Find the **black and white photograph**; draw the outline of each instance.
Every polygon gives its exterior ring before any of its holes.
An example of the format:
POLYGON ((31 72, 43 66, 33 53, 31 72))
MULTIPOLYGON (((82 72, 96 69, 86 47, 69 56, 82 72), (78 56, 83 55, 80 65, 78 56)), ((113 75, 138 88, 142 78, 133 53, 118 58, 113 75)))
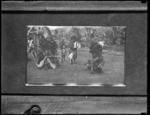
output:
POLYGON ((126 33, 126 26, 53 26, 45 25, 47 26, 37 25, 27 25, 27 77, 27 84, 47 84, 51 83, 56 84, 62 84, 73 83, 82 85, 93 84, 108 84, 112 85, 117 84, 124 84, 124 57, 126 33))
POLYGON ((146 0, 138 1, 127 1, 79 0, 52 0, 48 1, 44 0, 22 0, 18 1, 8 0, 2 0, 2 10, 1 14, 2 18, 1 41, 1 97, 1 114, 27 115, 58 114, 81 114, 120 115, 139 114, 144 115, 148 114, 147 95, 147 44, 147 32, 148 22, 147 18, 148 8, 146 0))

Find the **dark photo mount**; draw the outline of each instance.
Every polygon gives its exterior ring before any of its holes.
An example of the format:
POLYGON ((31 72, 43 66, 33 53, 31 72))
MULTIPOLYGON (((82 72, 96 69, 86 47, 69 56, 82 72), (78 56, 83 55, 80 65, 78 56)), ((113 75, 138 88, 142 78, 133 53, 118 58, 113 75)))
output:
POLYGON ((82 2, 78 1, 76 7, 73 2, 65 1, 68 4, 64 4, 64 1, 61 2, 55 1, 46 2, 42 1, 40 5, 36 3, 15 2, 12 6, 11 2, 3 2, 2 5, 2 69, 2 94, 22 94, 55 95, 141 95, 147 95, 147 31, 147 8, 146 4, 142 4, 139 2, 118 2, 121 4, 117 4, 117 2, 100 2, 96 1, 92 2, 88 1, 86 2, 82 2), (26 60, 27 55, 26 48, 27 44, 26 39, 26 25, 41 25, 64 26, 127 26, 126 32, 125 51, 125 70, 124 81, 125 87, 114 87, 110 85, 98 86, 86 87, 88 86, 75 86, 77 87, 69 86, 62 86, 58 84, 55 86, 26 86, 27 80, 27 64, 26 66, 27 58, 26 60))

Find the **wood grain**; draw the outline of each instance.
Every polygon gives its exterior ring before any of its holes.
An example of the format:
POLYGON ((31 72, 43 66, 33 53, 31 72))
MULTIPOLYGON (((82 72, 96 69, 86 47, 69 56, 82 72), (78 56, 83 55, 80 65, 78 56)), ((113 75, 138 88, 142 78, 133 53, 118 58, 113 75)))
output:
POLYGON ((128 13, 124 12, 116 13, 100 13, 96 14, 92 13, 88 14, 81 13, 59 13, 61 12, 53 13, 25 13, 19 12, 21 13, 3 13, 2 16, 2 83, 2 92, 6 94, 8 93, 15 94, 38 94, 61 95, 147 95, 147 36, 147 13, 143 12, 137 13, 133 12, 128 13), (26 72, 26 25, 42 25, 73 26, 79 25, 84 26, 123 26, 127 26, 126 37, 126 46, 125 53, 126 51, 125 60, 125 81, 126 87, 113 87, 106 85, 103 87, 93 87, 79 86, 73 87, 69 86, 69 87, 64 86, 46 87, 40 87, 31 86, 27 87, 25 86, 26 72))
POLYGON ((126 114, 137 114, 148 111, 147 110, 147 104, 146 106, 147 101, 147 97, 94 97, 76 96, 78 97, 70 96, 25 96, 2 96, 2 111, 3 113, 16 114, 21 114, 32 105, 34 104, 38 104, 42 109, 42 114, 53 114, 64 113, 62 114, 71 113, 85 113, 92 114, 96 113, 101 114, 126 114))
POLYGON ((147 9, 147 3, 143 4, 139 1, 123 1, 125 2, 119 1, 44 1, 30 1, 26 2, 22 1, 3 1, 2 4, 2 11, 146 11, 147 9))

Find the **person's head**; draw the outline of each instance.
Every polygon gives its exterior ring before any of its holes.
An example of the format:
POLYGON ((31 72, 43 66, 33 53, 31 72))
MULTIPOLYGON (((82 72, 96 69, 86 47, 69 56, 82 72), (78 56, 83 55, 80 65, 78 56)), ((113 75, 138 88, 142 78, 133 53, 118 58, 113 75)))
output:
POLYGON ((77 36, 72 36, 71 39, 74 43, 75 42, 77 38, 75 37, 77 36))

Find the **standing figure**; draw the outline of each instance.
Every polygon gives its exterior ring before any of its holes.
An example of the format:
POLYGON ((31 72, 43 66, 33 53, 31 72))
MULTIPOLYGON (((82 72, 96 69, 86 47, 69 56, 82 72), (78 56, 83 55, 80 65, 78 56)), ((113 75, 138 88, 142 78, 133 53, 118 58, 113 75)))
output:
POLYGON ((66 49, 66 45, 64 40, 63 39, 60 43, 61 55, 61 62, 62 64, 65 60, 67 52, 66 49))
POLYGON ((66 55, 66 49, 65 45, 64 45, 61 50, 61 62, 63 63, 65 61, 66 55))
POLYGON ((71 43, 69 55, 68 58, 69 56, 70 62, 71 64, 75 63, 77 59, 77 50, 79 43, 76 41, 71 41, 71 43))

